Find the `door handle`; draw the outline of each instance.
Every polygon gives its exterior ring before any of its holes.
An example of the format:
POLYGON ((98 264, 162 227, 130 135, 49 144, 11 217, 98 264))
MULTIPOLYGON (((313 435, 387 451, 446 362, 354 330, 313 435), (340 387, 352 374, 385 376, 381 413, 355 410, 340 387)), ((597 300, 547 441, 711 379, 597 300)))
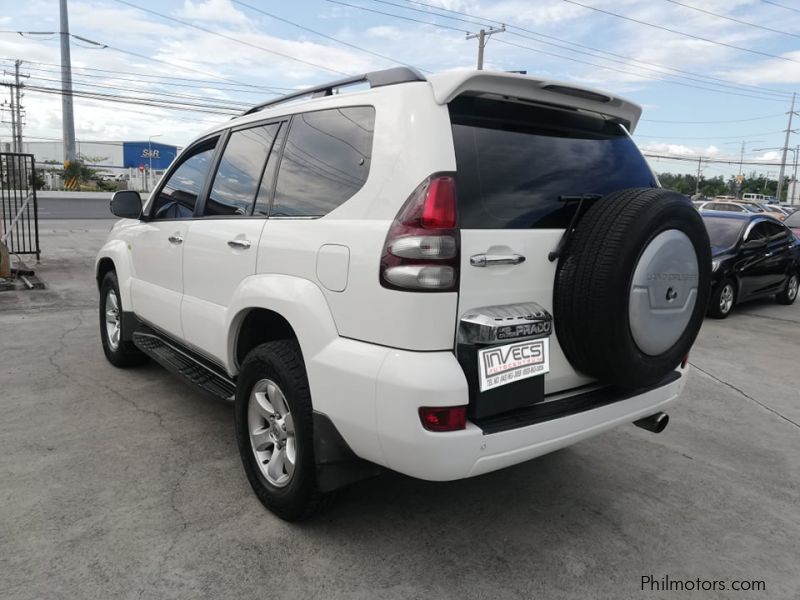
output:
POLYGON ((244 239, 245 240, 235 239, 227 242, 228 246, 235 249, 249 249, 251 246, 251 241, 244 239))
POLYGON ((168 237, 168 241, 172 244, 179 245, 180 243, 181 245, 184 240, 182 236, 177 232, 168 237))
POLYGON ((481 267, 503 265, 516 265, 522 263, 527 259, 523 256, 518 254, 502 255, 496 255, 478 254, 470 257, 470 265, 477 267, 481 267))

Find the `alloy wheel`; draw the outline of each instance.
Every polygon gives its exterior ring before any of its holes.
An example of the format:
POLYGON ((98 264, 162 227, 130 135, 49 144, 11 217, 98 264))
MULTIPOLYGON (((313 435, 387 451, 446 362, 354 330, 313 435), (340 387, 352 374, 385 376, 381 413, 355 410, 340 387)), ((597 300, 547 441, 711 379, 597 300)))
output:
POLYGON ((105 305, 105 319, 107 339, 109 347, 112 351, 116 351, 119 347, 121 334, 121 318, 119 306, 119 302, 115 289, 109 289, 106 294, 105 305))
POLYGON ((294 422, 284 394, 278 385, 270 379, 261 379, 253 386, 248 403, 248 429, 251 446, 257 464, 262 474, 269 483, 277 487, 284 487, 290 483, 294 472, 297 456, 297 449, 294 422))
POLYGON ((723 288, 720 295, 720 301, 719 306, 722 314, 728 314, 732 308, 734 299, 734 293, 732 285, 728 283, 723 288))

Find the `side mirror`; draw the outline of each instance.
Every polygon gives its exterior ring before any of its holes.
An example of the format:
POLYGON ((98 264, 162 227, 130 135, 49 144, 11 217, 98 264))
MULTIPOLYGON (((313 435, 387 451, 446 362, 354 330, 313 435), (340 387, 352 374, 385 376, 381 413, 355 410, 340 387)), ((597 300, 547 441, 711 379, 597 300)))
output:
POLYGON ((142 202, 139 192, 128 190, 119 191, 114 194, 110 203, 110 210, 116 216, 121 218, 138 219, 141 217, 142 209, 142 202))
POLYGON ((742 248, 746 250, 760 250, 766 248, 767 244, 764 239, 751 239, 753 240, 748 240, 744 242, 742 248))

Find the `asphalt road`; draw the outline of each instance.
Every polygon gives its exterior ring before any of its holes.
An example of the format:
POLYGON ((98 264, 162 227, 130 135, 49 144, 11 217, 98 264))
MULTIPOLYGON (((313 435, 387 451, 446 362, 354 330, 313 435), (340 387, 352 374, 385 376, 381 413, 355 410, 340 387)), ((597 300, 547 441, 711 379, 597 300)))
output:
POLYGON ((48 196, 46 192, 41 192, 37 197, 39 220, 109 219, 114 217, 108 208, 112 193, 108 193, 104 197, 82 196, 78 193, 65 197, 58 197, 48 196))
POLYGON ((477 478, 449 483, 426 483, 391 473, 354 485, 327 513, 300 525, 285 524, 265 510, 251 492, 241 468, 233 434, 232 407, 208 399, 155 365, 124 371, 107 364, 100 348, 92 259, 108 230, 108 221, 52 222, 43 227, 43 258, 37 272, 51 286, 45 291, 0 293, 0 596, 9 600, 43 598, 178 598, 551 599, 748 598, 797 599, 800 586, 800 399, 797 374, 800 333, 800 304, 787 308, 768 301, 742 306, 726 321, 707 320, 690 358, 695 369, 664 433, 657 436, 628 425, 537 460, 477 478), (762 580, 767 591, 754 593, 710 591, 688 593, 641 590, 643 575, 661 580, 762 580))

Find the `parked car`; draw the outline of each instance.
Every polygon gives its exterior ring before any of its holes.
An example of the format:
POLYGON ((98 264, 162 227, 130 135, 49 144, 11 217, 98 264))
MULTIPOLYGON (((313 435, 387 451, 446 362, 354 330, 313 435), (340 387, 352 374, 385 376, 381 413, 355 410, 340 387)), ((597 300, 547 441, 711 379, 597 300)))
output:
POLYGON ((733 201, 723 200, 714 200, 703 203, 699 208, 699 210, 704 211, 710 210, 717 211, 722 211, 738 213, 743 213, 756 214, 765 212, 761 208, 756 205, 752 205, 749 203, 741 203, 733 201))
POLYGON ((775 296, 780 304, 792 304, 796 300, 800 278, 800 247, 788 227, 771 217, 741 213, 723 212, 704 212, 703 219, 707 228, 712 248, 712 283, 709 315, 715 318, 726 318, 737 303, 765 296, 775 296))
POLYGON ((412 69, 395 68, 320 86, 261 104, 203 134, 179 155, 143 206, 137 192, 117 192, 110 207, 119 220, 96 258, 101 340, 107 360, 119 367, 137 364, 148 356, 215 396, 234 400, 237 443, 246 475, 259 500, 284 519, 299 519, 317 509, 327 492, 386 468, 422 479, 442 481, 470 477, 525 461, 630 421, 657 433, 667 425, 665 410, 678 397, 686 381, 688 354, 704 318, 711 272, 710 246, 702 219, 683 195, 662 189, 628 133, 636 127, 641 107, 606 93, 520 75, 482 71, 456 71, 424 77, 412 69), (369 88, 342 94, 352 84, 369 88))
POLYGON ((703 211, 708 210, 722 211, 738 213, 765 214, 782 221, 785 217, 782 211, 773 210, 769 210, 762 206, 753 202, 731 201, 711 201, 703 204, 699 210, 703 211))
POLYGON ((788 216, 784 222, 785 225, 790 228, 793 233, 800 239, 800 211, 796 211, 788 216))

